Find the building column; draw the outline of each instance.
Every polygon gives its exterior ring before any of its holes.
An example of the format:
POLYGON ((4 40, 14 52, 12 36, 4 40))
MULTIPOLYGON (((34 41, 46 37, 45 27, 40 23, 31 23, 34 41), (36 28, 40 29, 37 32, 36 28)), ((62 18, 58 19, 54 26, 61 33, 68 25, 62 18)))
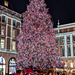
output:
POLYGON ((66 38, 66 34, 64 37, 65 42, 64 40, 65 44, 64 43, 65 46, 65 56, 67 59, 67 47, 66 38))
MULTIPOLYGON (((6 32, 5 43, 5 51, 7 51, 7 34, 8 28, 8 24, 6 24, 6 32)), ((7 17, 6 23, 8 23, 8 19, 7 17)))
POLYGON ((73 57, 73 45, 72 38, 72 34, 70 34, 70 38, 71 42, 70 41, 71 47, 71 57, 73 57))
POLYGON ((12 51, 12 40, 13 30, 13 26, 11 24, 11 32, 10 43, 10 51, 12 51))

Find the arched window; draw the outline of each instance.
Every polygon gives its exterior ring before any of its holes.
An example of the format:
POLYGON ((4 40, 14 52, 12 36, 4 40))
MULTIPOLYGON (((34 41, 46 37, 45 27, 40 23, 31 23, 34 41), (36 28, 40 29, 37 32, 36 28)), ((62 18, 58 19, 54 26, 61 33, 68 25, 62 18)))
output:
POLYGON ((9 74, 13 74, 16 73, 16 59, 15 58, 11 58, 9 61, 9 74))
POLYGON ((0 57, 0 75, 5 75, 5 59, 2 57, 0 57))

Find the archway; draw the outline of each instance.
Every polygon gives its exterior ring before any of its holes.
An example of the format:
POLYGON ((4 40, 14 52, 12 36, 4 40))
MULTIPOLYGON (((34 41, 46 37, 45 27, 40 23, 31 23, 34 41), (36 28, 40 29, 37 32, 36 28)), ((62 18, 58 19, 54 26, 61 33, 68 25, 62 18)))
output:
POLYGON ((0 75, 5 75, 5 59, 2 57, 0 57, 0 75))
POLYGON ((8 68, 8 73, 11 74, 17 73, 16 72, 16 59, 15 58, 11 58, 9 61, 8 66, 9 70, 8 68))

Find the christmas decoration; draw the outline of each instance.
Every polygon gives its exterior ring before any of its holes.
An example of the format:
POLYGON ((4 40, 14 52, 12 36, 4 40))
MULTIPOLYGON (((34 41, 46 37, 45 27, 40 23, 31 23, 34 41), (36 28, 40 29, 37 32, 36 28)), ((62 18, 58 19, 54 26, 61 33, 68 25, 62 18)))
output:
POLYGON ((18 42, 17 46, 18 50, 17 67, 17 68, 24 69, 30 67, 28 66, 33 66, 33 68, 37 68, 44 69, 54 67, 54 68, 57 67, 62 66, 60 62, 58 51, 59 51, 56 46, 55 39, 55 35, 53 27, 53 24, 51 20, 51 17, 48 13, 47 15, 48 9, 46 8, 46 4, 44 2, 46 1, 42 0, 29 0, 30 2, 30 3, 27 7, 27 12, 26 10, 23 14, 23 23, 21 27, 21 33, 17 38, 18 42))

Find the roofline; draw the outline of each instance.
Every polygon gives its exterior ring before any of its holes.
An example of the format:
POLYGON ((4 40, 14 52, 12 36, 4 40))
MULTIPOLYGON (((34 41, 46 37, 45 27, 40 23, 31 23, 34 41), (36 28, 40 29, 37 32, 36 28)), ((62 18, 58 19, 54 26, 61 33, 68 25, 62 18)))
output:
POLYGON ((75 22, 73 23, 71 23, 59 25, 59 27, 64 27, 66 24, 67 26, 74 25, 75 23, 75 22))
POLYGON ((8 8, 1 5, 0 6, 0 11, 10 14, 13 16, 18 17, 16 18, 21 18, 22 15, 21 14, 14 11, 8 8))
POLYGON ((58 30, 58 28, 63 29, 73 27, 75 27, 75 21, 74 23, 70 23, 66 24, 58 25, 57 28, 53 28, 56 30, 58 30))

